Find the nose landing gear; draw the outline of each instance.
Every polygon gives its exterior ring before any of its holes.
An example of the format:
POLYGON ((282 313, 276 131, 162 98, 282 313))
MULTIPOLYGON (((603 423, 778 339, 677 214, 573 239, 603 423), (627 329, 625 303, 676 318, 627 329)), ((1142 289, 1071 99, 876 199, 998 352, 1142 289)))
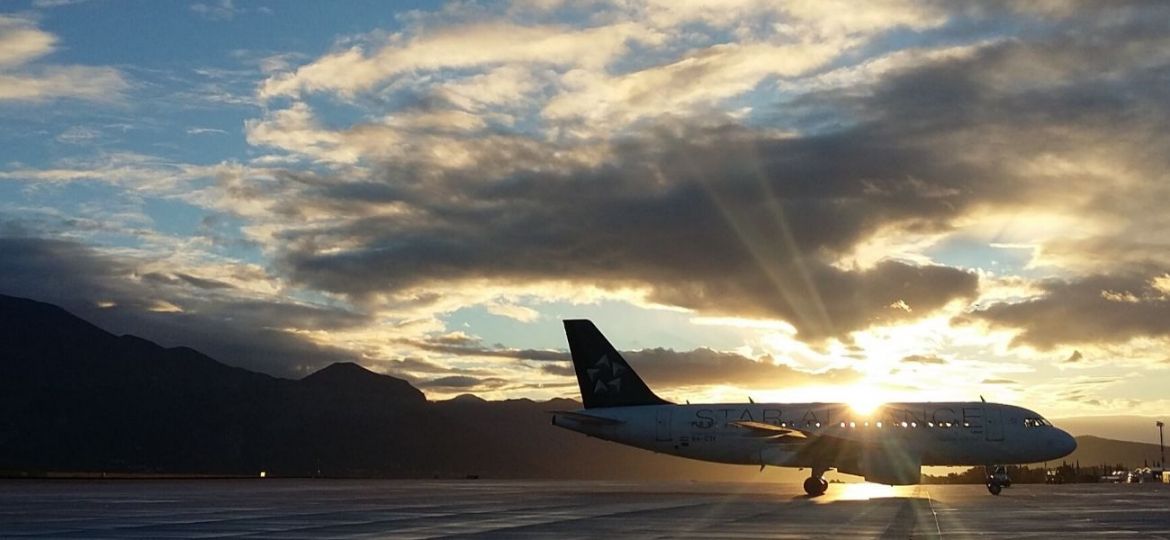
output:
POLYGON ((987 478, 987 488, 992 495, 999 495, 1004 487, 1011 487, 1011 480, 1007 472, 1006 467, 1002 466, 997 466, 993 468, 989 467, 987 478))
POLYGON ((828 487, 828 483, 823 477, 825 470, 823 469, 816 469, 814 468, 810 477, 804 481, 803 486, 807 494, 811 497, 819 496, 825 493, 828 487))

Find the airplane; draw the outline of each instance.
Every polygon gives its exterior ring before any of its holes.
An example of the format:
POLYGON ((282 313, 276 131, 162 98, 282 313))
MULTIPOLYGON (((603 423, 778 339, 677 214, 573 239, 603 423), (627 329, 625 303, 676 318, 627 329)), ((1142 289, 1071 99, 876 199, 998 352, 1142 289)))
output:
MULTIPOLYGON (((808 468, 812 473, 802 486, 809 496, 823 495, 829 486, 823 476, 829 469, 862 477, 869 482, 891 485, 919 484, 922 466, 993 466, 997 464, 1055 461, 1076 449, 1076 440, 1034 411, 1017 406, 985 402, 935 402, 887 403, 868 413, 860 413, 844 403, 772 403, 674 404, 656 396, 590 320, 563 320, 583 404, 582 410, 551 411, 553 425, 609 441, 661 453, 705 461, 732 464, 808 468)), ((988 491, 997 496, 1009 481, 1002 475, 988 474, 988 491)))

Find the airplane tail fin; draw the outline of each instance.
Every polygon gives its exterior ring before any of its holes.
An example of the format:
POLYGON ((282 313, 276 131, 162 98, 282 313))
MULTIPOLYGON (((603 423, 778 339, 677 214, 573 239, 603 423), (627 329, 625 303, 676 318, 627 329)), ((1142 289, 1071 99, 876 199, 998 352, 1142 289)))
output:
POLYGON ((669 403, 654 394, 590 320, 564 320, 564 325, 569 344, 572 360, 580 389, 584 407, 589 408, 664 404, 669 403))

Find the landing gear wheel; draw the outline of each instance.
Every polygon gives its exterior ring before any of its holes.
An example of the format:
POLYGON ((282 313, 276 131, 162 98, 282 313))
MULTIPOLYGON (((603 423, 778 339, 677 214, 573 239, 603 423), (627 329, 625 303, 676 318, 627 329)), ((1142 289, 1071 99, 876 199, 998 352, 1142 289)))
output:
POLYGON ((989 491, 992 495, 999 495, 1002 490, 1002 486, 997 482, 990 482, 986 485, 989 491))
POLYGON ((803 488, 809 496, 818 496, 824 494, 828 487, 828 482, 822 478, 814 477, 810 477, 804 481, 803 488))

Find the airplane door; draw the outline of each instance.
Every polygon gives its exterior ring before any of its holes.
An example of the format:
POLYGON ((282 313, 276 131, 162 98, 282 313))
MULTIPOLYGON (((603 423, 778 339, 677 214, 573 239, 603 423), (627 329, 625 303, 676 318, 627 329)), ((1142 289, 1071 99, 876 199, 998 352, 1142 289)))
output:
POLYGON ((672 439, 671 432, 671 420, 672 412, 670 407, 660 407, 656 412, 656 441, 669 441, 672 439))
POLYGON ((990 406, 984 405, 986 426, 985 431, 987 441, 1002 441, 1004 438, 1004 429, 1002 421, 1002 412, 1000 408, 994 405, 990 406))

